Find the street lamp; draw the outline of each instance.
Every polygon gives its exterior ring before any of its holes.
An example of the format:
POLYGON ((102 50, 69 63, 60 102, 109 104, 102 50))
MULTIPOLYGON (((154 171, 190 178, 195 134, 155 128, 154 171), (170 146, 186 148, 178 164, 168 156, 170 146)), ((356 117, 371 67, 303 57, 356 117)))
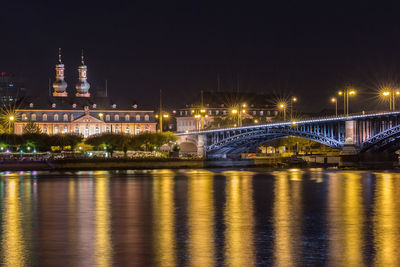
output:
POLYGON ((293 113, 293 103, 297 102, 297 97, 292 97, 290 101, 290 109, 291 107, 290 112, 290 118, 292 121, 293 115, 292 117, 293 113))
POLYGON ((12 115, 10 115, 8 119, 9 119, 9 133, 11 133, 11 125, 15 119, 16 118, 12 115))
POLYGON ((283 103, 281 103, 278 105, 279 109, 283 110, 284 116, 284 122, 286 119, 286 105, 283 103))
POLYGON ((400 95, 400 91, 394 91, 394 89, 387 89, 383 91, 382 94, 383 97, 389 97, 389 110, 391 111, 395 111, 395 97, 400 95))
POLYGON ((332 103, 335 103, 336 110, 335 108, 336 111, 335 113, 337 118, 338 114, 338 106, 337 99, 334 97, 332 97, 331 100, 332 103))
POLYGON ((344 115, 348 116, 349 114, 349 96, 352 96, 356 94, 356 91, 352 89, 346 88, 346 89, 342 91, 338 91, 338 95, 341 96, 343 95, 344 101, 344 115))
POLYGON ((103 113, 99 113, 99 116, 102 121, 102 119, 104 114, 103 113))

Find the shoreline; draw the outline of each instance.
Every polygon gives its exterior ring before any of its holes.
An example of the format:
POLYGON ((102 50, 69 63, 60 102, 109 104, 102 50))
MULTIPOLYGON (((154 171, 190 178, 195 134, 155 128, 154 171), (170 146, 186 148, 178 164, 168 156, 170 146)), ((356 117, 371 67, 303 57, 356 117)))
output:
POLYGON ((226 168, 264 168, 275 169, 298 168, 336 168, 340 170, 348 170, 346 169, 357 170, 384 169, 398 169, 399 165, 397 162, 357 162, 356 166, 348 167, 340 167, 340 165, 335 163, 302 162, 298 163, 292 163, 274 159, 251 159, 231 160, 227 159, 223 160, 184 159, 171 159, 166 159, 77 159, 62 159, 43 161, 9 161, 0 163, 0 171, 52 171, 75 170, 116 170, 170 169, 191 169, 226 168))

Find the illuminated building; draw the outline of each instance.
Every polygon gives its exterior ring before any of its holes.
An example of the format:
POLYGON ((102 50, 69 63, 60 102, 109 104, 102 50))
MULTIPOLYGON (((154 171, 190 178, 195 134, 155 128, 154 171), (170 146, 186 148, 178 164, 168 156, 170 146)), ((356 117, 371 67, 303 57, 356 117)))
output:
POLYGON ((25 98, 16 111, 16 115, 17 119, 14 124, 14 132, 22 135, 24 126, 29 122, 34 122, 39 126, 43 133, 50 134, 72 133, 82 135, 85 137, 106 132, 113 133, 137 134, 145 132, 156 132, 156 122, 154 116, 154 111, 139 109, 136 103, 126 98, 116 99, 106 96, 92 96, 89 91, 90 85, 87 80, 87 67, 84 63, 84 59, 82 54, 81 64, 78 68, 79 80, 75 87, 76 89, 76 94, 69 94, 67 89, 68 85, 64 78, 64 65, 61 58, 61 53, 59 53, 59 59, 56 65, 56 79, 53 85, 53 90, 52 95, 47 98, 25 98))

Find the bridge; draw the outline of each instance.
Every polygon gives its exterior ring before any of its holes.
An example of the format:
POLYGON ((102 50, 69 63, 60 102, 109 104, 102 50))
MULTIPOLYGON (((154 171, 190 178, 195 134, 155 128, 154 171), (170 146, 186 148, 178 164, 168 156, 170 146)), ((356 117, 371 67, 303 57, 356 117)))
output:
POLYGON ((238 155, 246 151, 250 151, 261 144, 281 138, 290 136, 299 137, 315 141, 330 147, 342 150, 346 147, 351 146, 356 153, 370 152, 393 152, 400 148, 400 142, 397 141, 400 137, 400 112, 376 112, 378 113, 360 114, 352 114, 348 116, 330 117, 318 118, 289 122, 270 123, 239 127, 215 129, 185 133, 178 133, 179 139, 178 143, 185 146, 191 146, 199 155, 211 158, 217 158, 238 155))

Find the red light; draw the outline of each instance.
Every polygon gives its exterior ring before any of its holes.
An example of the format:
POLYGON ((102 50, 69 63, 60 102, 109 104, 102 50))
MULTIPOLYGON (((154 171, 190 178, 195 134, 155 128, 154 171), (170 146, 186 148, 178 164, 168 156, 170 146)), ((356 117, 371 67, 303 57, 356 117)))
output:
POLYGON ((6 72, 1 72, 1 76, 5 76, 6 74, 6 72))
POLYGON ((173 110, 173 114, 176 114, 176 110, 173 110))

